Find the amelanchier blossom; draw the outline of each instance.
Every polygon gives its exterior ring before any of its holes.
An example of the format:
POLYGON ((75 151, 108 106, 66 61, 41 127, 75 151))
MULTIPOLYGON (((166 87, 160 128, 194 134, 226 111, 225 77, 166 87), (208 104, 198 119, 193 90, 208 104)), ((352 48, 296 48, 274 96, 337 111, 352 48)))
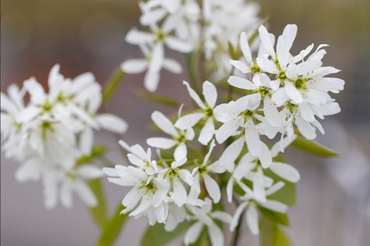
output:
POLYGON ((202 119, 206 121, 199 135, 198 141, 203 145, 207 145, 212 138, 215 132, 214 120, 223 121, 227 118, 227 114, 223 115, 214 113, 214 109, 217 101, 217 92, 216 88, 213 84, 206 80, 203 84, 203 95, 205 99, 205 102, 202 101, 196 92, 192 89, 188 83, 184 81, 184 85, 186 86, 190 96, 194 101, 200 108, 199 112, 192 113, 181 117, 176 121, 175 126, 176 127, 183 130, 194 127, 198 122, 202 119))
POLYGON ((259 6, 255 3, 246 3, 242 0, 147 0, 139 3, 142 14, 139 22, 150 31, 140 31, 134 28, 127 33, 126 41, 140 48, 145 58, 130 59, 120 64, 123 73, 140 73, 146 71, 144 87, 152 93, 158 88, 162 68, 175 73, 183 73, 181 63, 164 55, 166 47, 184 54, 193 88, 184 81, 187 92, 195 103, 195 108, 181 116, 181 105, 177 118, 172 121, 160 111, 154 111, 151 117, 156 126, 170 137, 149 137, 146 142, 150 147, 146 149, 139 144, 129 145, 121 139, 119 143, 127 152, 128 166, 118 165, 100 170, 94 163, 93 148, 94 130, 106 129, 114 133, 124 133, 127 128, 127 123, 115 115, 98 113, 102 100, 101 86, 96 82, 92 73, 85 73, 73 79, 64 78, 60 73, 60 65, 55 65, 49 74, 47 91, 33 78, 27 79, 21 89, 14 85, 8 87, 8 95, 1 93, 1 132, 5 156, 23 163, 15 174, 17 181, 42 180, 46 207, 51 208, 57 205, 58 200, 66 207, 72 207, 72 193, 76 193, 87 206, 96 206, 98 201, 86 182, 107 175, 109 182, 132 189, 121 199, 124 209, 120 212, 136 218, 147 216, 150 226, 162 223, 166 231, 174 231, 181 222, 187 224, 183 241, 185 245, 196 243, 203 233, 207 233, 211 245, 224 246, 225 242, 222 226, 228 223, 230 232, 243 227, 241 217, 244 212, 247 224, 252 234, 259 234, 262 215, 276 225, 280 222, 265 214, 286 213, 290 203, 279 196, 285 192, 292 192, 288 188, 300 180, 300 174, 294 166, 284 162, 280 155, 300 135, 309 140, 316 138, 316 129, 325 133, 318 119, 340 112, 339 104, 331 97, 331 93, 339 93, 344 87, 344 80, 326 76, 339 72, 336 68, 323 66, 326 45, 321 45, 313 52, 313 44, 295 55, 290 53, 299 28, 295 25, 287 25, 277 40, 262 24, 258 16, 259 6), (226 206, 226 201, 237 206, 232 217, 227 211, 234 206, 226 206), (28 92, 31 101, 26 105, 23 99, 28 92), (202 92, 198 91, 198 81, 202 81, 202 92))
POLYGON ((155 137, 147 139, 147 144, 153 147, 163 149, 170 149, 176 146, 174 154, 175 160, 179 161, 187 157, 187 150, 186 141, 192 141, 195 135, 194 130, 190 127, 186 129, 182 130, 175 127, 171 121, 162 113, 158 111, 152 112, 152 119, 157 126, 164 132, 171 135, 172 139, 168 138, 159 137, 155 137))
POLYGON ((102 174, 98 167, 85 163, 77 166, 77 161, 83 156, 88 156, 92 153, 93 141, 93 129, 98 130, 102 128, 121 134, 127 130, 127 122, 114 115, 97 113, 102 101, 101 87, 90 72, 78 76, 74 79, 69 79, 60 74, 60 67, 57 63, 51 70, 48 79, 48 94, 44 89, 33 77, 25 81, 21 91, 16 85, 11 85, 8 90, 9 97, 1 92, 2 109, 2 131, 3 149, 7 158, 11 158, 21 162, 22 164, 16 173, 16 177, 20 182, 42 179, 44 184, 45 204, 48 208, 54 207, 57 203, 60 184, 60 200, 64 206, 71 207, 72 203, 71 192, 75 191, 88 206, 97 206, 97 201, 89 187, 82 180, 100 178, 102 174), (26 92, 30 95, 30 102, 25 106, 23 99, 26 92))

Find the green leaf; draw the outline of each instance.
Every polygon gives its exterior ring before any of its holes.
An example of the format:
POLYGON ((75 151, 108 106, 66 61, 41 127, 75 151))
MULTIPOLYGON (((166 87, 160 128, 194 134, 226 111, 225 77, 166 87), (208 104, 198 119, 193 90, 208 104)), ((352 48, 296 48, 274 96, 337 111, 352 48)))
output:
POLYGON ((106 152, 106 148, 104 146, 94 145, 90 156, 83 156, 79 159, 76 162, 76 166, 78 166, 89 163, 95 158, 101 156, 106 152))
POLYGON ((274 173, 270 170, 268 169, 264 169, 263 171, 265 176, 272 178, 275 182, 282 181, 285 183, 284 187, 278 191, 268 197, 270 199, 279 201, 289 206, 295 206, 296 194, 295 184, 288 181, 282 178, 274 173))
POLYGON ((137 95, 147 100, 157 103, 166 105, 175 106, 179 104, 173 99, 169 97, 165 96, 159 95, 142 90, 138 90, 134 93, 137 95))
POLYGON ((298 148, 307 152, 311 154, 323 157, 335 157, 340 155, 332 150, 331 150, 324 146, 319 144, 316 142, 312 140, 307 140, 307 139, 300 136, 299 136, 292 142, 291 146, 298 148))
POLYGON ((124 224, 124 223, 128 217, 128 214, 120 214, 120 213, 125 207, 120 204, 117 209, 115 214, 114 217, 105 223, 100 239, 98 241, 97 246, 109 246, 113 244, 120 232, 124 224))
POLYGON ((260 246, 289 246, 291 245, 289 240, 281 228, 270 220, 264 217, 263 216, 260 220, 260 246))
POLYGON ((277 224, 286 225, 284 226, 289 226, 288 216, 286 214, 282 213, 275 212, 260 206, 258 206, 259 209, 263 215, 265 217, 277 224))
POLYGON ((112 95, 114 93, 121 82, 125 75, 125 74, 119 66, 111 76, 104 86, 103 91, 103 100, 105 103, 108 102, 112 95))
POLYGON ((107 220, 106 202, 105 199, 101 184, 101 179, 96 179, 89 181, 89 185, 98 201, 98 206, 94 207, 90 207, 90 211, 94 218, 97 225, 103 228, 107 220))
POLYGON ((164 226, 164 224, 162 224, 158 223, 153 226, 150 226, 146 232, 141 243, 142 246, 161 246, 166 244, 178 237, 179 235, 185 231, 189 224, 189 222, 188 221, 184 221, 178 225, 174 231, 170 232, 165 231, 164 226))

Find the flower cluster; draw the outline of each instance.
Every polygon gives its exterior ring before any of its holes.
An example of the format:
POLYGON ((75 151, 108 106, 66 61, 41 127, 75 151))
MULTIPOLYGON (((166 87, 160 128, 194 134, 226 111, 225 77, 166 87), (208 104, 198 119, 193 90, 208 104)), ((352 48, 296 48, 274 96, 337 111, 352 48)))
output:
POLYGON ((165 57, 164 50, 165 46, 172 50, 182 53, 188 53, 192 52, 204 57, 206 60, 215 62, 216 69, 213 73, 213 77, 222 78, 229 74, 232 68, 228 61, 230 58, 228 50, 229 43, 236 45, 240 32, 245 31, 253 32, 258 26, 260 20, 257 16, 260 7, 255 3, 245 3, 239 0, 226 1, 218 0, 203 0, 200 7, 198 1, 192 0, 181 0, 165 1, 150 0, 138 3, 143 14, 140 18, 140 23, 144 26, 148 26, 151 32, 146 32, 135 29, 130 30, 126 37, 126 41, 131 44, 138 45, 143 53, 144 58, 127 60, 121 66, 124 73, 139 73, 147 71, 145 76, 144 83, 146 89, 152 92, 157 89, 160 78, 160 70, 163 68, 174 73, 182 73, 182 68, 179 62, 173 59, 165 57))
POLYGON ((91 156, 93 144, 93 130, 106 129, 115 133, 124 133, 127 128, 127 123, 118 117, 110 114, 97 114, 102 100, 101 87, 95 80, 94 76, 90 73, 85 73, 73 79, 64 78, 59 72, 60 67, 57 63, 51 70, 48 79, 49 93, 45 92, 44 88, 33 77, 25 81, 21 90, 14 84, 9 86, 7 95, 1 92, 1 131, 3 144, 2 148, 6 158, 11 158, 22 163, 16 174, 17 180, 22 182, 30 180, 37 180, 42 179, 44 186, 45 204, 49 209, 56 205, 59 193, 61 203, 67 207, 72 207, 72 191, 76 191, 82 200, 89 206, 95 206, 97 201, 93 193, 83 180, 95 179, 102 176, 101 169, 89 163, 82 165, 77 161, 83 156, 91 156), (29 103, 25 106, 24 97, 27 92, 30 97, 29 103), (57 191, 60 183, 60 192, 57 191))
POLYGON ((185 86, 190 96, 199 108, 183 116, 180 108, 179 117, 174 124, 163 114, 157 111, 152 114, 152 119, 158 128, 172 137, 170 138, 156 137, 146 140, 149 146, 163 150, 158 152, 159 161, 151 160, 151 148, 146 153, 139 144, 131 147, 121 141, 122 146, 130 152, 129 159, 134 166, 119 166, 104 170, 111 182, 124 186, 133 186, 132 190, 126 195, 122 202, 126 208, 123 213, 130 212, 130 216, 148 216, 151 225, 157 223, 166 223, 166 230, 173 230, 178 223, 188 220, 192 223, 184 236, 184 244, 188 245, 195 242, 206 224, 212 245, 223 245, 224 240, 222 232, 214 219, 229 224, 229 229, 233 232, 238 225, 241 217, 245 210, 247 224, 252 234, 259 234, 259 211, 269 210, 273 213, 286 213, 288 205, 272 197, 288 183, 296 183, 300 178, 299 172, 291 165, 285 163, 278 157, 296 138, 298 133, 310 140, 316 138, 316 127, 324 134, 322 127, 315 117, 322 119, 327 115, 337 114, 340 110, 339 106, 327 92, 337 93, 343 89, 344 80, 324 76, 340 71, 332 67, 323 67, 321 60, 326 52, 322 49, 326 45, 321 45, 310 55, 313 44, 295 56, 291 55, 290 51, 297 32, 297 25, 287 25, 282 35, 278 38, 276 52, 273 46, 275 39, 262 24, 258 30, 261 43, 257 57, 253 57, 246 33, 242 31, 238 45, 242 53, 240 60, 230 60, 230 64, 238 70, 228 78, 229 85, 235 88, 238 98, 216 106, 218 94, 216 86, 209 81, 203 82, 203 98, 184 81, 185 86), (217 204, 222 200, 223 187, 226 193, 224 201, 232 202, 236 200, 239 205, 233 216, 218 210, 212 211, 212 203, 217 204), (274 139, 279 132, 282 136, 271 148, 265 143, 266 139, 274 139), (226 147, 219 156, 212 150, 217 148, 215 139, 221 147, 226 142, 226 147), (208 149, 206 154, 199 151, 202 147, 208 149), (161 159, 164 153, 170 159, 161 159), (236 193, 241 195, 238 200, 236 193))

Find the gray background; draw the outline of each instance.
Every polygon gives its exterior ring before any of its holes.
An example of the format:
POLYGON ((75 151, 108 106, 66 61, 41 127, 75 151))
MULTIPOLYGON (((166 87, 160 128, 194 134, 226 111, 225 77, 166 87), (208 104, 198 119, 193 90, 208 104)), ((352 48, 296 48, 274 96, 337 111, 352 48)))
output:
MULTIPOLYGON (((343 158, 327 160, 312 157, 302 152, 289 149, 285 158, 301 172, 302 179, 297 185, 297 207, 289 209, 291 227, 287 231, 295 245, 306 246, 316 245, 335 246, 370 245, 370 224, 370 140, 370 96, 370 61, 370 0, 279 0, 263 0, 261 17, 270 15, 270 32, 280 34, 287 23, 298 23, 299 31, 292 53, 296 53, 313 42, 317 45, 321 43, 331 44, 323 63, 344 70, 338 76, 346 80, 345 91, 335 96, 342 108, 341 114, 327 118, 324 123, 326 135, 317 139, 341 153, 343 158)), ((122 0, 59 1, 55 0, 3 0, 1 8, 1 90, 5 91, 10 82, 20 84, 33 75, 45 85, 50 68, 56 63, 61 63, 61 73, 67 77, 74 77, 86 71, 92 71, 101 85, 122 61, 139 55, 138 49, 125 43, 124 36, 131 26, 140 27, 137 21, 139 13, 136 1, 122 0)), ((20 184, 15 181, 14 173, 19 165, 1 157, 1 246, 39 246, 94 245, 100 233, 85 206, 75 196, 73 209, 68 210, 61 206, 49 211, 44 208, 41 182, 20 184)), ((145 139, 156 134, 145 130, 150 122, 150 115, 155 109, 172 114, 176 109, 149 103, 135 95, 134 91, 142 88, 143 75, 129 75, 125 80, 108 106, 108 111, 118 115, 128 121, 131 130, 122 137, 126 142, 145 144, 145 139)), ((190 100, 180 84, 185 77, 163 72, 158 92, 162 94, 172 94, 189 106, 190 100)), ((128 221, 116 245, 137 246, 147 226, 146 218, 128 221)), ((96 143, 103 143, 111 146, 110 158, 117 164, 125 164, 115 138, 107 132, 96 132, 96 143)), ((111 214, 128 190, 104 181, 111 214)), ((243 234, 244 245, 257 245, 258 238, 251 236, 246 228, 243 234)), ((173 52, 168 52, 169 56, 177 58, 183 62, 183 57, 173 52)), ((172 245, 181 245, 179 240, 172 245)))

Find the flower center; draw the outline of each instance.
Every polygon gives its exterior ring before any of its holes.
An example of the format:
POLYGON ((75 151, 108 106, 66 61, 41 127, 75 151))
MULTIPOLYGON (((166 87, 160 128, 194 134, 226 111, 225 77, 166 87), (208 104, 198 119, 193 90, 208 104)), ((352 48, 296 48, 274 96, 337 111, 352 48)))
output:
POLYGON ((163 42, 166 36, 166 35, 160 28, 155 34, 155 41, 158 42, 163 42))
POLYGON ((285 76, 285 71, 280 71, 277 76, 277 78, 281 81, 283 81, 287 79, 286 74, 285 76))
POLYGON ((261 71, 260 67, 256 64, 250 67, 252 73, 255 74, 262 72, 261 71))
POLYGON ((294 83, 295 87, 298 89, 306 89, 306 83, 304 79, 302 78, 298 78, 294 83))
POLYGON ((263 98, 267 96, 270 96, 270 92, 268 88, 265 86, 261 86, 260 88, 259 86, 258 92, 261 96, 263 98))

